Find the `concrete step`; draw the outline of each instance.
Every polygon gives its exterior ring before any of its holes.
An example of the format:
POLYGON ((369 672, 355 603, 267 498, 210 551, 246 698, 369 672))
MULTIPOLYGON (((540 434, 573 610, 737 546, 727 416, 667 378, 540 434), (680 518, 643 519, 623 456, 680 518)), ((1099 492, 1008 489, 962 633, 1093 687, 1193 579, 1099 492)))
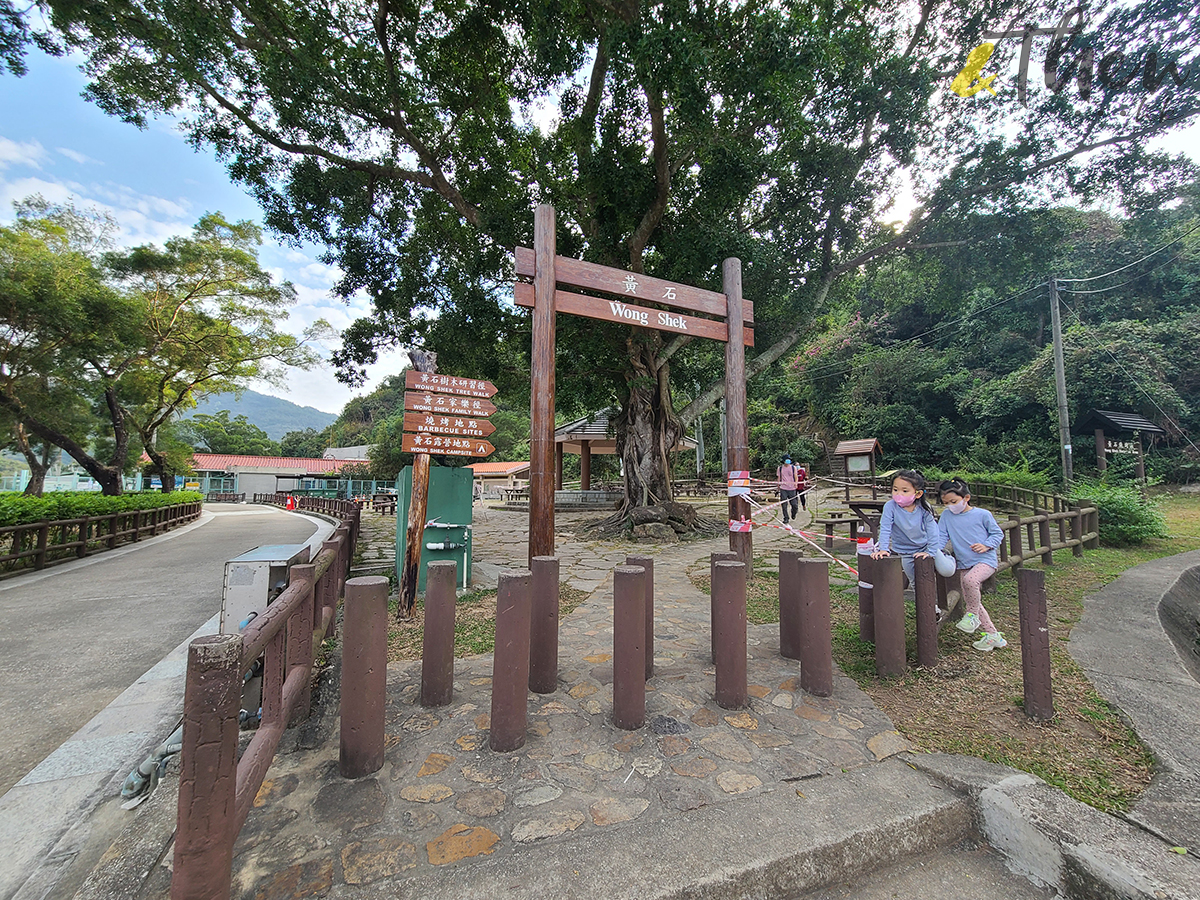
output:
POLYGON ((898 897, 910 897, 924 900, 1052 900, 1058 896, 1056 891, 1037 886, 1008 868, 1002 855, 987 845, 971 838, 952 846, 940 848, 872 873, 856 881, 831 885, 804 894, 796 900, 893 900, 898 897))

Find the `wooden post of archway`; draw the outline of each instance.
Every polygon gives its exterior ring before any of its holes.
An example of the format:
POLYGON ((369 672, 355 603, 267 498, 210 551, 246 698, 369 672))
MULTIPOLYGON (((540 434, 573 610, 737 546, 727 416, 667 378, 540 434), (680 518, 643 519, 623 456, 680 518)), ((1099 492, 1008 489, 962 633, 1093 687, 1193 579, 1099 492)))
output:
POLYGON ((537 207, 535 214, 534 253, 535 258, 534 291, 534 306, 532 318, 530 480, 529 566, 535 556, 554 556, 555 400, 555 292, 556 286, 555 265, 556 241, 554 208, 546 203, 537 207))
MULTIPOLYGON (((730 471, 749 469, 744 345, 753 345, 753 305, 742 297, 740 261, 734 258, 724 260, 722 293, 564 257, 556 257, 555 210, 549 205, 538 205, 535 215, 534 249, 516 248, 516 275, 532 279, 533 284, 518 282, 513 290, 516 304, 532 308, 529 558, 554 555, 554 491, 558 473, 554 429, 555 350, 555 314, 559 312, 726 342, 726 408, 730 471), (560 282, 565 286, 615 295, 619 300, 558 290, 560 282), (675 308, 702 315, 675 313, 675 308)), ((748 528, 730 534, 730 547, 749 567, 752 557, 752 535, 748 528)), ((744 497, 729 498, 730 524, 750 519, 749 501, 744 497)), ((590 477, 590 458, 586 458, 590 477)))
MULTIPOLYGON (((744 346, 742 338, 743 306, 740 259, 728 258, 723 262, 723 287, 727 302, 728 339, 726 343, 726 421, 729 470, 749 470, 744 346)), ((744 564, 747 581, 752 578, 753 564, 752 531, 746 530, 729 533, 730 550, 738 554, 738 560, 744 564)), ((730 496, 728 502, 729 517, 731 521, 749 520, 751 516, 749 501, 746 496, 730 496)))

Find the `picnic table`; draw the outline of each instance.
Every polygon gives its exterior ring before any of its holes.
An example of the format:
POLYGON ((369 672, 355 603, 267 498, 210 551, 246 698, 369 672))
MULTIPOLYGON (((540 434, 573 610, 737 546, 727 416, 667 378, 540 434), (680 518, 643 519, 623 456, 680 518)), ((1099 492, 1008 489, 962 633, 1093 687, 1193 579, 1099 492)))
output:
POLYGON ((879 524, 883 508, 888 500, 872 499, 852 499, 847 501, 847 505, 866 526, 871 536, 877 539, 879 532, 879 524))

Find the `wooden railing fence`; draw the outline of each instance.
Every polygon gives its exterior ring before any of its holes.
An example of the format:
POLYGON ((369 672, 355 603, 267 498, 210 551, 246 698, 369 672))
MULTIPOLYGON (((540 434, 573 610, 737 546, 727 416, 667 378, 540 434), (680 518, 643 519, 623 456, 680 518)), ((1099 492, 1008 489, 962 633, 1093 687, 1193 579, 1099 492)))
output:
MULTIPOLYGON (((233 847, 286 728, 310 714, 313 663, 322 640, 336 632, 336 608, 343 593, 358 535, 360 509, 354 502, 305 497, 297 499, 302 508, 340 516, 340 524, 311 564, 291 566, 288 587, 239 634, 223 634, 196 638, 189 647, 184 706, 184 726, 171 896, 174 900, 230 897, 233 847), (262 721, 241 757, 237 756, 243 677, 262 656, 262 721)), ((255 495, 256 502, 284 502, 287 495, 255 495)))
POLYGON ((202 505, 198 501, 153 509, 128 511, 73 519, 37 522, 0 528, 0 547, 8 547, 8 552, 0 556, 0 571, 12 571, 26 566, 40 571, 50 561, 67 558, 83 558, 97 551, 115 548, 119 543, 139 541, 144 536, 154 536, 200 517, 202 505))
POLYGON ((1072 501, 1047 492, 1007 485, 980 482, 972 485, 972 499, 992 511, 1006 537, 998 549, 1000 563, 997 572, 1018 568, 1025 561, 1039 559, 1044 565, 1053 565, 1053 552, 1070 549, 1075 557, 1082 556, 1084 549, 1099 549, 1099 510, 1089 501, 1072 501), (996 508, 999 504, 1016 510, 1004 519, 996 508), (1029 509, 1031 515, 1020 515, 1021 508, 1029 509))

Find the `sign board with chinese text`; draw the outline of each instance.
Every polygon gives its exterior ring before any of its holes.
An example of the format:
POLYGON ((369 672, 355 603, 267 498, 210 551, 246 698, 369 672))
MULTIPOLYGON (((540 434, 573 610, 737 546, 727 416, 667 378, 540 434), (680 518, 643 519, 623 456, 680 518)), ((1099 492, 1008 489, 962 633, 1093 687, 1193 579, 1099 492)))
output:
POLYGON ((441 455, 484 457, 494 452, 495 448, 489 442, 479 439, 427 433, 410 434, 405 432, 402 436, 402 450, 405 452, 441 455))
MULTIPOLYGON (((723 317, 727 315, 727 299, 725 294, 557 255, 554 259, 555 278, 559 284, 623 295, 630 298, 723 317)), ((535 274, 535 255, 533 249, 516 247, 516 275, 532 278, 535 274)), ((753 323, 753 303, 743 299, 743 320, 748 323, 753 323)))
POLYGON ((463 378, 455 376, 441 375, 408 370, 406 374, 406 389, 413 390, 439 392, 486 399, 498 393, 496 387, 490 382, 484 380, 463 378))
MULTIPOLYGON (((587 296, 564 291, 555 291, 555 311, 595 319, 650 328, 723 341, 729 339, 727 322, 674 313, 645 307, 629 302, 587 296)), ((532 308, 534 304, 534 285, 519 282, 514 287, 514 298, 517 305, 532 308)), ((754 333, 752 328, 743 326, 743 343, 747 346, 754 346, 754 333)))
POLYGON ((479 418, 416 412, 406 412, 403 418, 403 431, 408 432, 422 432, 446 434, 459 436, 483 438, 493 433, 497 428, 485 418, 479 418))
POLYGON ((487 400, 444 394, 406 392, 404 396, 404 407, 406 411, 431 412, 460 416, 485 417, 496 411, 495 405, 487 400))

